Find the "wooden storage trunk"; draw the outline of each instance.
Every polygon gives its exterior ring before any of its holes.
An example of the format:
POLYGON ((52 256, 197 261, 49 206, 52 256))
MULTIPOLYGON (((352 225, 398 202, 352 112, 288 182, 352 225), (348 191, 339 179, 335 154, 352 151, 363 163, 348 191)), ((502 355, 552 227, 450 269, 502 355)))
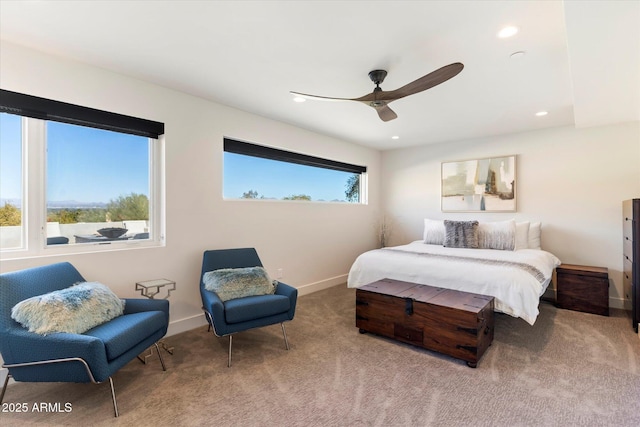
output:
POLYGON ((557 282, 557 306, 561 308, 608 316, 609 314, 609 289, 608 268, 563 264, 556 268, 557 282))
POLYGON ((435 351, 466 361, 469 366, 476 367, 477 363, 493 340, 494 330, 494 297, 388 279, 383 280, 366 285, 356 290, 356 324, 361 333, 370 332, 435 351))

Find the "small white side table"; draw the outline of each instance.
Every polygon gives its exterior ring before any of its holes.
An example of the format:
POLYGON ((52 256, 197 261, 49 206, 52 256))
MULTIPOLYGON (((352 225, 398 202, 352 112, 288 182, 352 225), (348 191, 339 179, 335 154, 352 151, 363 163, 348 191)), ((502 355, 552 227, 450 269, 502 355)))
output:
MULTIPOLYGON (((136 282, 135 289, 140 292, 142 296, 151 299, 155 299, 155 296, 161 292, 165 287, 167 292, 163 299, 168 299, 172 290, 176 290, 176 282, 168 279, 154 279, 144 281, 136 282)), ((168 347, 164 340, 159 340, 158 342, 162 347, 166 351, 173 356, 174 347, 168 347)), ((150 348, 148 353, 142 357, 138 356, 139 360, 146 364, 146 360, 153 354, 150 348)))

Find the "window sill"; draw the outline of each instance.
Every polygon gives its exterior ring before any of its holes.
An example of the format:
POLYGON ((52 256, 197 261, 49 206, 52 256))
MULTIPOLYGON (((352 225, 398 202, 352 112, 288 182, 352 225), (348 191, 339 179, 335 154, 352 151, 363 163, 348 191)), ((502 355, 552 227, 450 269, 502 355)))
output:
POLYGON ((57 245, 51 245, 38 250, 26 250, 22 249, 12 250, 8 250, 0 253, 0 261, 6 261, 28 259, 51 257, 65 255, 72 255, 96 253, 120 251, 159 248, 167 246, 163 240, 155 240, 141 241, 111 242, 105 242, 57 245))

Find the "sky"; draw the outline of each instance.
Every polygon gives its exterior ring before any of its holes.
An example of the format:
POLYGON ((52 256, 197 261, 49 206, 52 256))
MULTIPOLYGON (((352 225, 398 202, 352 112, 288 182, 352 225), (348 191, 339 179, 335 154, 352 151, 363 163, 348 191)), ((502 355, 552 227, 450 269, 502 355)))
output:
MULTIPOLYGON (((74 201, 85 203, 107 203, 111 200, 134 193, 149 195, 148 138, 49 121, 47 125, 47 202, 74 201)), ((345 192, 347 180, 353 174, 325 169, 305 166, 224 152, 223 193, 224 198, 239 198, 250 190, 258 191, 258 197, 281 199, 288 196, 302 194, 311 196, 312 200, 346 200, 345 192)), ((0 113, 0 199, 21 199, 21 125, 19 116, 0 113)))
MULTIPOLYGON (((133 193, 149 195, 149 143, 147 138, 102 130, 48 121, 46 130, 47 136, 47 201, 105 202, 133 193)), ((21 179, 21 135, 20 116, 2 113, 0 117, 0 199, 19 199, 21 195, 20 185, 21 179)))
POLYGON ((225 152, 224 157, 224 198, 240 198, 245 193, 251 190, 258 191, 258 197, 281 199, 293 195, 304 194, 310 196, 312 200, 322 200, 326 201, 341 200, 346 200, 345 192, 347 180, 354 174, 321 168, 300 165, 225 152))
POLYGON ((20 117, 4 113, 0 113, 0 198, 5 199, 21 199, 20 183, 21 177, 21 165, 20 161, 21 157, 20 133, 20 117))

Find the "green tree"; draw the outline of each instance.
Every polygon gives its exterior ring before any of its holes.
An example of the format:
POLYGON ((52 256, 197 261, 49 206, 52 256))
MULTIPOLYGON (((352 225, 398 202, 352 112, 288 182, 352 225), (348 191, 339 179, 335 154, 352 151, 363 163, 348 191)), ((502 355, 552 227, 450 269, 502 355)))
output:
POLYGON ((302 194, 296 194, 298 195, 293 195, 284 197, 283 200, 303 200, 310 201, 312 200, 310 196, 302 194))
POLYGON ((80 212, 79 210, 68 210, 64 209, 59 212, 59 218, 58 222, 62 224, 68 224, 77 223, 79 218, 80 212))
POLYGON ((149 220, 149 200, 147 196, 142 194, 131 193, 129 196, 120 196, 116 199, 109 202, 107 206, 107 214, 112 221, 137 220, 149 220))
POLYGON ((258 192, 254 190, 250 190, 247 192, 243 193, 242 197, 240 198, 247 199, 257 199, 258 197, 258 192))
POLYGON ((360 174, 354 174, 349 177, 346 184, 345 196, 349 202, 360 202, 360 174))
POLYGON ((103 222, 107 221, 107 209, 98 208, 96 209, 83 209, 79 211, 78 221, 81 222, 88 223, 103 222))
POLYGON ((5 204, 0 210, 0 226, 16 226, 21 225, 21 211, 15 206, 6 202, 5 204))
POLYGON ((49 209, 47 213, 47 222, 58 222, 64 224, 68 224, 82 222, 87 223, 98 222, 102 222, 106 221, 106 215, 107 211, 104 209, 77 209, 73 210, 63 209, 49 209))

